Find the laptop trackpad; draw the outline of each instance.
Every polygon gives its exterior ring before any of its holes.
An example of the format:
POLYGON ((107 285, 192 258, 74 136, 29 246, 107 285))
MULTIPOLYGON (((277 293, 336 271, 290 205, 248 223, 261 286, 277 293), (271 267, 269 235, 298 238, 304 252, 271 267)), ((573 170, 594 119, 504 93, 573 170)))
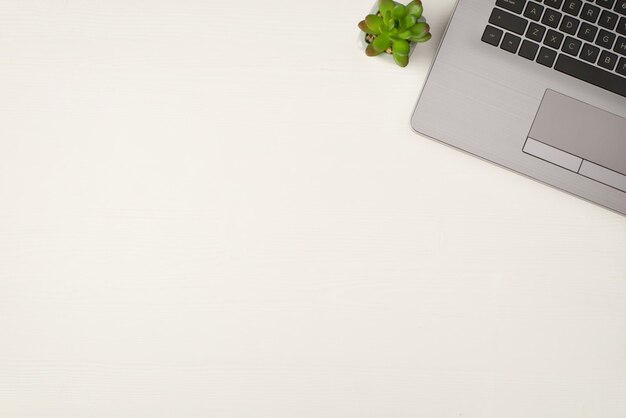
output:
POLYGON ((626 119, 551 90, 547 89, 523 150, 524 152, 545 160, 577 173, 626 192, 626 119))

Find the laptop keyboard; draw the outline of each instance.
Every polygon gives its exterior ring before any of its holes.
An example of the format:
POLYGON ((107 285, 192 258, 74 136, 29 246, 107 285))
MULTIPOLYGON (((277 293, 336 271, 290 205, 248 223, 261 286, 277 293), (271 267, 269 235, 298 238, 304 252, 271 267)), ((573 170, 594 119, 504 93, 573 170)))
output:
POLYGON ((496 6, 492 12, 482 37, 482 41, 524 58, 620 95, 626 98, 626 0, 496 0, 496 6))

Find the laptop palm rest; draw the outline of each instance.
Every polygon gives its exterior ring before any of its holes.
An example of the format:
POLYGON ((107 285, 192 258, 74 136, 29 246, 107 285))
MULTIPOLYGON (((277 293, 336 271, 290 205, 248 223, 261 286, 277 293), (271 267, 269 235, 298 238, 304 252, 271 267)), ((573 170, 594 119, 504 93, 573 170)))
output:
POLYGON ((559 93, 548 89, 545 94, 523 149, 526 153, 614 188, 626 192, 626 119, 559 93))

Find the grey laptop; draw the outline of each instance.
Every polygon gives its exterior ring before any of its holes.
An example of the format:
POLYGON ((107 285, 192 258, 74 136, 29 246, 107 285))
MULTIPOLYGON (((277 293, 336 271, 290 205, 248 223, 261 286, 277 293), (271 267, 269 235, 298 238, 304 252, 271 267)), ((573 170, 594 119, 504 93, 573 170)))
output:
POLYGON ((411 120, 411 125, 415 131, 613 210, 626 215, 626 0, 459 0, 411 120))

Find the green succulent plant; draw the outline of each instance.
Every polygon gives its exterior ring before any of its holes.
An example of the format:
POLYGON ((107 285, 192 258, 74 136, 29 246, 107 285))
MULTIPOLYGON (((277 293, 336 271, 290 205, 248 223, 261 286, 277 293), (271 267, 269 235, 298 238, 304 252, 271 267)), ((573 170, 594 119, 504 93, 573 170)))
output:
POLYGON ((424 22, 419 22, 423 11, 421 0, 414 0, 405 6, 392 0, 379 0, 379 13, 367 15, 365 19, 359 23, 358 27, 368 35, 366 39, 369 43, 365 51, 368 56, 375 56, 385 52, 391 53, 399 66, 404 67, 408 64, 410 47, 411 42, 419 43, 428 41, 431 37, 429 25, 424 22))

